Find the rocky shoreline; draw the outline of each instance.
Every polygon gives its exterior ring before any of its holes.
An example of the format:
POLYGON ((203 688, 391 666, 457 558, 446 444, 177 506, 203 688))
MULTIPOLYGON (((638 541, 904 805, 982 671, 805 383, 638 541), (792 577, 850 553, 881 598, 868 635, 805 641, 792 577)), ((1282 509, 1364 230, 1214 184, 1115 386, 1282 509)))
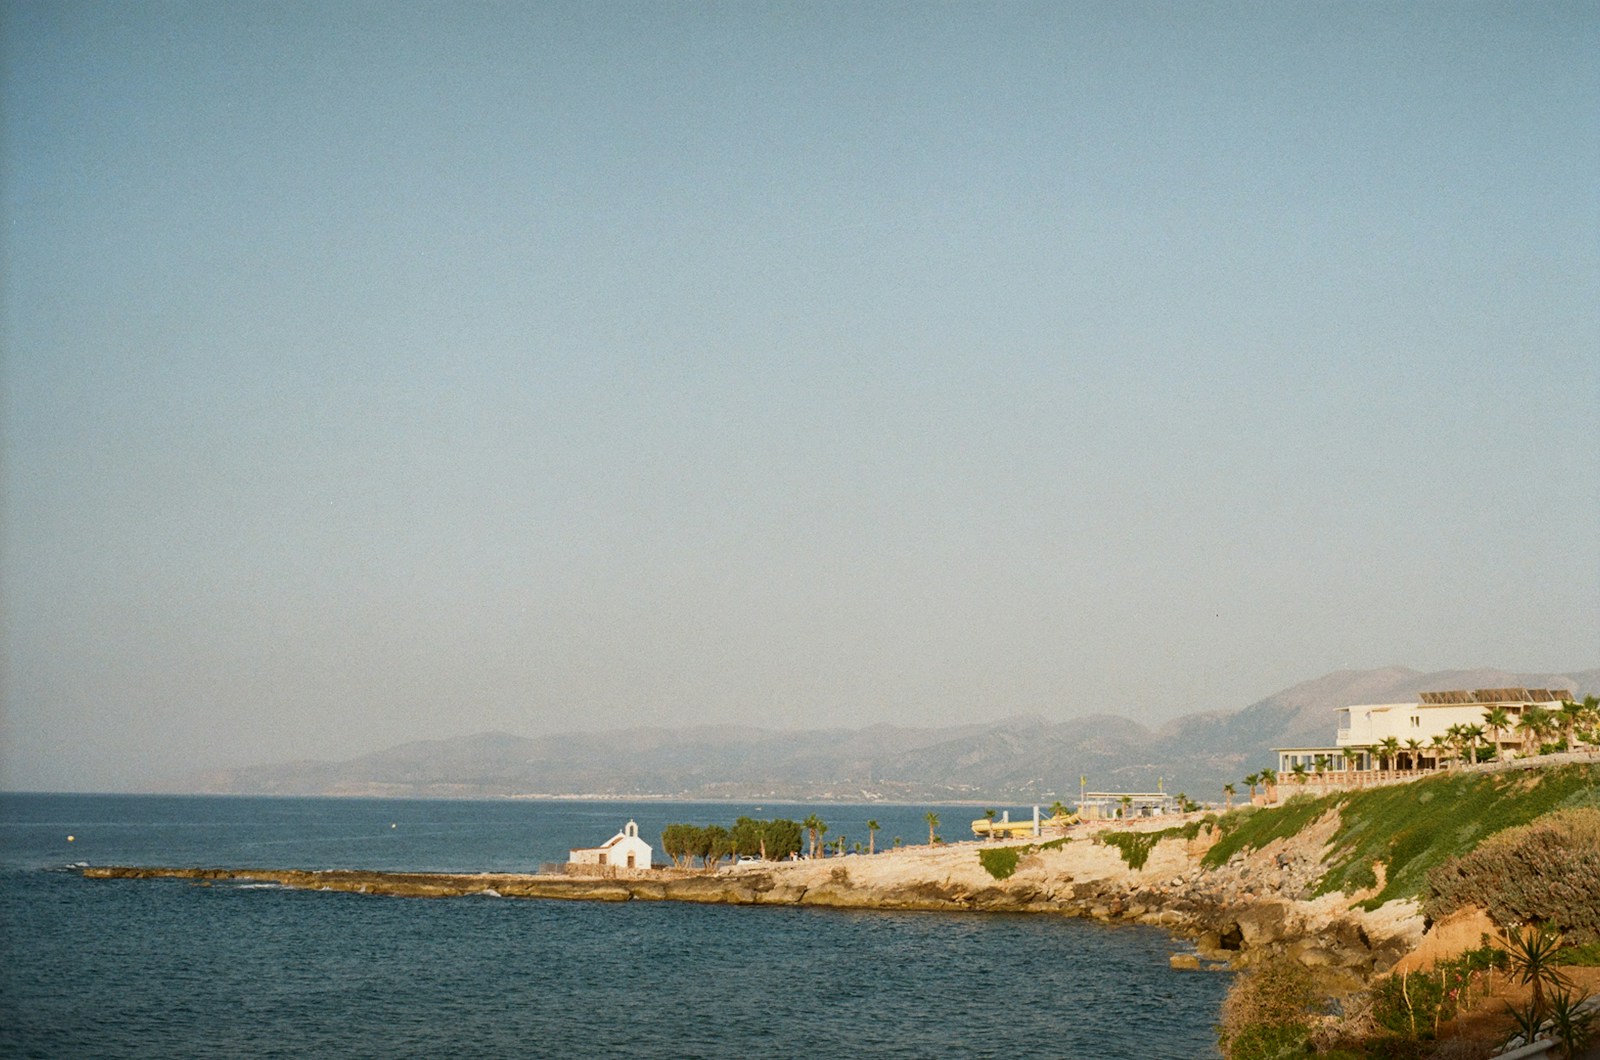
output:
MULTIPOLYGON (((1358 989, 1371 976, 1392 966, 1420 942, 1424 924, 1414 902, 1392 902, 1371 912, 1351 907, 1362 895, 1308 897, 1332 823, 1330 819, 1208 871, 1199 861, 1212 842, 1203 829, 1196 839, 1167 836, 1155 843, 1140 869, 1129 868, 1118 848, 1096 841, 1097 832, 1080 828, 1060 847, 1040 849, 1022 843, 1014 874, 997 880, 980 863, 979 852, 1003 844, 971 843, 897 849, 868 856, 726 867, 716 872, 663 870, 616 878, 511 873, 404 873, 351 870, 89 867, 82 871, 88 879, 183 879, 201 885, 234 879, 299 889, 428 898, 486 895, 507 898, 600 901, 673 901, 710 904, 803 906, 854 909, 1051 914, 1157 926, 1194 943, 1195 952, 1174 955, 1174 968, 1240 968, 1270 955, 1286 954, 1313 969, 1331 990, 1358 989)), ((1171 827, 1171 819, 1150 826, 1171 827)))

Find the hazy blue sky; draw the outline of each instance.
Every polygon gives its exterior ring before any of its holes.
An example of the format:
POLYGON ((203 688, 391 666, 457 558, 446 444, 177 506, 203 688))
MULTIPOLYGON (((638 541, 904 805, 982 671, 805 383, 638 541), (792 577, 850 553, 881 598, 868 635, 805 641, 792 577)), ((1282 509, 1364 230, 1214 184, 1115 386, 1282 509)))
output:
POLYGON ((3 6, 4 690, 0 787, 113 788, 204 766, 359 753, 405 739, 681 722, 824 726, 1125 712, 1147 720, 1237 706, 1340 667, 1571 669, 1600 664, 1600 4, 795 4, 7 3, 3 6))

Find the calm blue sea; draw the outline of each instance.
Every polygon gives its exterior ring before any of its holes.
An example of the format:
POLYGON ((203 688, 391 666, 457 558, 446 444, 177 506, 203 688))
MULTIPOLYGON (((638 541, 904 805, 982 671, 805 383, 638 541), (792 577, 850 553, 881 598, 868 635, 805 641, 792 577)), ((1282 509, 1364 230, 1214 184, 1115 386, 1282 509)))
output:
MULTIPOLYGON (((631 816, 652 844, 669 821, 730 823, 736 815, 803 817, 818 811, 834 834, 865 840, 868 817, 881 821, 880 843, 926 841, 925 807, 753 804, 299 799, 12 794, 0 798, 0 1056, 76 1057, 301 1056, 314 1053, 347 1057, 788 1056, 1174 1058, 1214 1057, 1212 1026, 1228 977, 1168 970, 1167 958, 1178 946, 1159 931, 1042 916, 873 913, 652 903, 596 904, 483 898, 422 900, 294 891, 248 884, 197 885, 183 881, 86 881, 73 863, 447 870, 528 870, 609 837, 631 816)), ((937 807, 946 838, 962 837, 975 814, 970 807, 937 807)))

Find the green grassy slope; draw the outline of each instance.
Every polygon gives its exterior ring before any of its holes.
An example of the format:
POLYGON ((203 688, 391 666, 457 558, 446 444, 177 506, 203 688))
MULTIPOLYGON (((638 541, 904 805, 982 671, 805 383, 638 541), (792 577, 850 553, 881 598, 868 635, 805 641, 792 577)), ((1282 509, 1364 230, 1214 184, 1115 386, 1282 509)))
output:
POLYGON ((1274 839, 1294 834, 1329 810, 1338 810, 1341 822, 1332 839, 1317 893, 1351 892, 1376 885, 1373 862, 1385 864, 1385 887, 1362 905, 1371 909, 1389 900, 1421 895, 1428 871, 1451 856, 1465 853, 1497 831, 1527 823, 1554 810, 1572 807, 1600 807, 1600 766, 1585 764, 1517 772, 1474 774, 1445 774, 1402 785, 1316 797, 1297 796, 1278 808, 1238 810, 1217 819, 1223 835, 1203 860, 1208 867, 1222 866, 1236 851, 1259 848, 1274 839))

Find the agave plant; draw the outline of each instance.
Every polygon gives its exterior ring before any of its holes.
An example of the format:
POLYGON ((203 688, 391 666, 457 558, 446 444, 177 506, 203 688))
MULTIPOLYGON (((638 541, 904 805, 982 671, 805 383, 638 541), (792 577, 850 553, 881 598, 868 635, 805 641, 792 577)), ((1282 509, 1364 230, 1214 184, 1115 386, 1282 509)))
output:
POLYGON ((1553 994, 1549 1004, 1549 1023, 1556 1039, 1562 1043, 1565 1060, 1573 1060, 1590 1042, 1597 1013, 1583 1007, 1590 995, 1586 993, 1574 999, 1570 990, 1563 989, 1553 994))
POLYGON ((1569 990, 1570 984, 1567 978, 1556 969, 1554 959, 1562 943, 1561 934, 1545 925, 1530 926, 1525 931, 1508 933, 1507 946, 1512 973, 1520 983, 1531 986, 1530 1007, 1534 1016, 1542 1020, 1546 1012, 1545 991, 1569 990))
POLYGON ((1519 1009, 1506 1003, 1505 1008, 1512 1021, 1512 1029, 1504 1044, 1507 1048, 1515 1044, 1530 1044, 1540 1035, 1544 1025, 1542 1017, 1531 1003, 1519 1009))

